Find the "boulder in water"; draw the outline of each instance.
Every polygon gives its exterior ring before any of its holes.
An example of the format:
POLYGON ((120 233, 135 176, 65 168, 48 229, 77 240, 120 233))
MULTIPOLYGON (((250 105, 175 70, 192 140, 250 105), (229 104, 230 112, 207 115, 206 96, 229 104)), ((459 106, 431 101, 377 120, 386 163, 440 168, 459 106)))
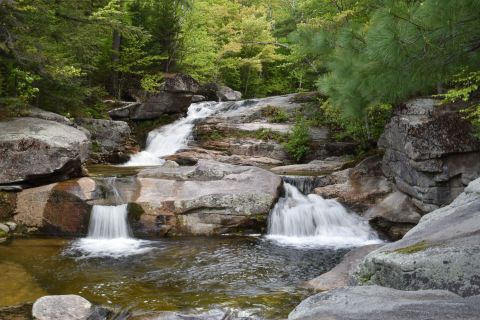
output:
POLYGON ((68 319, 75 320, 84 320, 91 319, 90 317, 94 312, 94 307, 89 301, 82 297, 77 295, 58 295, 54 296, 45 296, 40 298, 33 304, 32 313, 34 320, 64 320, 68 319))
POLYGON ((36 183, 62 180, 82 175, 82 165, 88 158, 90 146, 90 142, 85 133, 73 127, 58 122, 28 117, 15 118, 0 122, 0 155, 0 184, 9 184, 19 182, 27 182, 36 183))
POLYGON ((256 229, 264 227, 269 212, 279 195, 281 180, 278 176, 259 168, 230 165, 208 160, 200 160, 196 165, 176 168, 162 167, 144 170, 139 173, 137 180, 139 188, 137 195, 131 202, 135 203, 143 212, 133 225, 138 234, 155 235, 160 233, 205 235, 220 234, 245 229, 256 229))
POLYGON ((448 291, 438 290, 403 291, 376 286, 365 286, 363 287, 349 287, 336 289, 312 296, 301 302, 289 315, 288 320, 386 320, 420 320, 441 319, 476 320, 480 311, 480 296, 464 298, 448 291))

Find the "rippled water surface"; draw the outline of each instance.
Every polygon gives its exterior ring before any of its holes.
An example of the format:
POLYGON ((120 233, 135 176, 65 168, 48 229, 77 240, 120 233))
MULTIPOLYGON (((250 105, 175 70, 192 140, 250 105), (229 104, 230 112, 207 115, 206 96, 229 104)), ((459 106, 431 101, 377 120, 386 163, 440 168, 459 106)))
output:
POLYGON ((0 306, 29 302, 44 294, 79 294, 93 302, 136 312, 155 310, 173 310, 183 312, 198 312, 213 309, 223 309, 244 310, 248 314, 268 319, 283 319, 310 292, 301 288, 303 282, 329 270, 341 259, 346 250, 338 250, 317 248, 303 249, 279 246, 263 238, 247 237, 219 237, 215 238, 194 238, 168 239, 149 242, 150 249, 137 255, 120 258, 87 258, 79 251, 75 250, 75 240, 34 238, 18 239, 0 245, 0 274, 8 273, 8 280, 3 279, 0 283, 0 306))

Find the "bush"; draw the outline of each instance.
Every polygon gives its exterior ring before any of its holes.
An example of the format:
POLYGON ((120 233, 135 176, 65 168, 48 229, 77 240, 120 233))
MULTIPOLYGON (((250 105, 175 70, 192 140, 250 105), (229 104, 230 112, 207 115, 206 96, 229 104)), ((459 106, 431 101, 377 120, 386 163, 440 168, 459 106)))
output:
POLYGON ((298 117, 291 133, 289 135, 285 144, 284 142, 284 147, 287 151, 297 162, 301 160, 306 154, 310 149, 310 142, 309 127, 304 117, 298 117))
POLYGON ((263 116, 267 117, 269 122, 276 123, 280 123, 287 122, 290 118, 288 113, 286 111, 282 110, 277 107, 269 105, 262 110, 262 112, 263 116))

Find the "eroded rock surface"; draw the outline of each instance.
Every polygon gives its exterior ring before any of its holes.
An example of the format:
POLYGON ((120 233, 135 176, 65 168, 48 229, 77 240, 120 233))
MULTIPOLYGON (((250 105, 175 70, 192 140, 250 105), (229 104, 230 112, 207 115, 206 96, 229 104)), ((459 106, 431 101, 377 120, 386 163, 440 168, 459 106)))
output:
POLYGON ((355 277, 359 284, 375 284, 405 290, 434 289, 443 289, 451 291, 463 296, 480 295, 480 282, 479 278, 480 258, 480 178, 470 183, 463 193, 459 196, 449 205, 423 216, 418 225, 409 231, 401 240, 387 245, 369 254, 365 259, 355 277))
POLYGON ((289 315, 288 320, 386 320, 421 320, 442 319, 471 320, 477 319, 480 311, 480 296, 463 298, 451 292, 440 290, 402 291, 376 286, 364 286, 362 287, 349 287, 336 289, 312 296, 301 302, 289 315))
POLYGON ((411 196, 415 205, 424 212, 429 212, 453 201, 462 191, 469 182, 480 176, 480 140, 474 137, 471 124, 456 110, 443 106, 438 106, 439 100, 425 98, 412 100, 396 110, 395 114, 386 128, 379 142, 379 146, 385 149, 385 154, 383 160, 383 170, 386 176, 392 179, 399 190, 411 196))

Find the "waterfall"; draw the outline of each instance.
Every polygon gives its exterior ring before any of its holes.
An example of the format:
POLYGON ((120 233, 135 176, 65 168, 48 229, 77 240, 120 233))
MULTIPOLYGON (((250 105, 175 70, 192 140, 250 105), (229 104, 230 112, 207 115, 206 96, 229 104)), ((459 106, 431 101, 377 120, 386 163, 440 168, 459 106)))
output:
POLYGON ((377 234, 372 230, 367 221, 356 215, 347 211, 340 203, 335 200, 326 200, 316 194, 304 195, 296 188, 288 183, 284 183, 285 196, 278 201, 271 213, 269 219, 268 234, 267 238, 274 240, 282 244, 301 246, 327 246, 336 248, 354 246, 358 246, 382 242, 378 238, 377 234))
POLYGON ((192 104, 189 108, 186 116, 170 124, 150 132, 148 136, 145 150, 131 156, 130 160, 123 166, 138 166, 161 165, 164 161, 161 157, 173 154, 179 150, 186 147, 193 130, 195 124, 198 120, 203 119, 213 114, 217 105, 223 105, 216 102, 204 102, 192 104))
POLYGON ((107 187, 106 198, 112 196, 115 203, 114 205, 94 205, 92 209, 87 237, 73 242, 67 253, 81 254, 80 258, 105 257, 111 257, 115 258, 144 253, 152 249, 147 245, 150 241, 139 240, 132 237, 128 222, 128 205, 120 203, 123 201, 119 191, 116 187, 116 177, 106 178, 105 185, 107 187))
POLYGON ((112 206, 95 205, 92 209, 88 234, 88 238, 97 239, 107 239, 130 238, 130 232, 127 220, 127 204, 120 205, 112 206))

